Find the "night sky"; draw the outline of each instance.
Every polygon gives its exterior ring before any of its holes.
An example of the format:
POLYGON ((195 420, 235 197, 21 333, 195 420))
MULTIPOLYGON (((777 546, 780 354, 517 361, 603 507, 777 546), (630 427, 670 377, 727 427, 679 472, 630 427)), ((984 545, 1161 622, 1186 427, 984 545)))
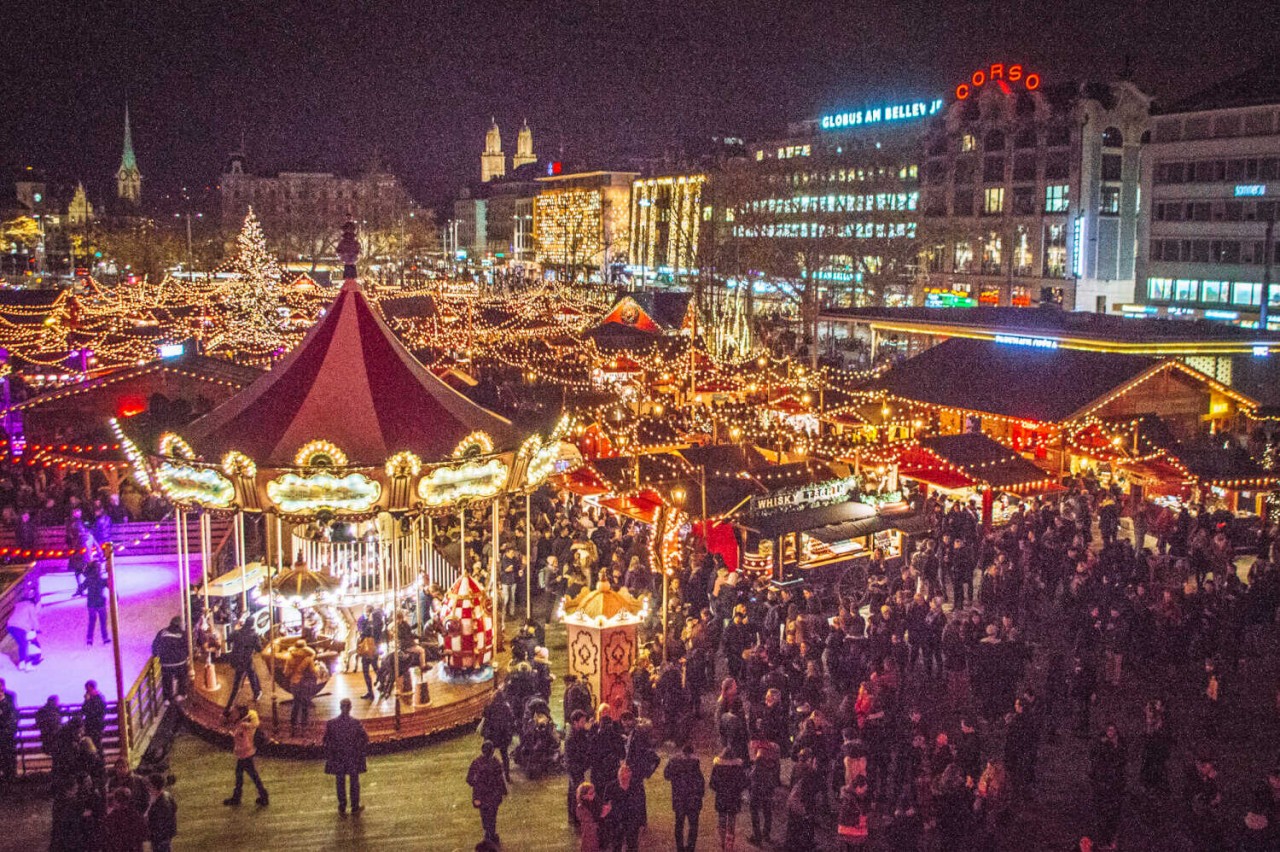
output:
POLYGON ((1117 76, 1130 54, 1138 84, 1167 101, 1230 75, 1280 34, 1280 4, 1273 0, 1121 2, 1078 0, 928 3, 907 0, 750 2, 626 2, 622 0, 414 2, 232 1, 28 2, 1 3, 6 71, 0 79, 0 157, 6 166, 37 165, 56 181, 85 180, 94 196, 105 193, 118 161, 124 100, 129 99, 145 193, 153 197, 183 184, 211 185, 244 129, 252 169, 354 169, 378 156, 427 204, 439 204, 477 174, 478 158, 491 113, 498 118, 509 155, 522 117, 529 118, 538 155, 603 166, 618 152, 657 149, 691 136, 725 134, 758 137, 827 109, 902 96, 943 96, 972 69, 995 61, 1021 62, 1050 81, 1117 76))

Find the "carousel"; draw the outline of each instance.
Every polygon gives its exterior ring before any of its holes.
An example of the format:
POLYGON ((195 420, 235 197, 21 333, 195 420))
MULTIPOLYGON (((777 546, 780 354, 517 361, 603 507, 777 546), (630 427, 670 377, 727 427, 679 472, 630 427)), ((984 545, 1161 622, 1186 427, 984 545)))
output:
POLYGON ((495 686, 491 661, 495 633, 501 638, 500 613, 495 612, 497 547, 484 585, 441 556, 435 533, 456 518, 466 535, 467 513, 488 512, 491 536, 497 537, 501 501, 528 494, 573 463, 573 449, 560 441, 561 426, 548 437, 521 435, 510 422, 470 401, 427 370, 392 333, 356 279, 357 240, 353 223, 346 224, 339 247, 345 281, 333 305, 296 348, 248 388, 188 427, 185 434, 164 433, 153 453, 141 452, 117 423, 115 428, 132 460, 176 507, 180 570, 188 572, 197 553, 205 582, 196 588, 183 584, 193 660, 205 667, 183 709, 192 722, 218 734, 229 731, 223 707, 253 699, 248 688, 231 697, 234 675, 220 658, 236 625, 248 620, 260 636, 263 653, 256 662, 271 715, 264 728, 277 743, 316 746, 342 698, 351 698, 373 741, 411 739, 476 721, 495 686), (214 541, 211 520, 217 514, 233 519, 225 541, 214 541), (304 702, 310 718, 301 718, 296 703, 304 702), (377 688, 366 687, 368 668, 377 688))

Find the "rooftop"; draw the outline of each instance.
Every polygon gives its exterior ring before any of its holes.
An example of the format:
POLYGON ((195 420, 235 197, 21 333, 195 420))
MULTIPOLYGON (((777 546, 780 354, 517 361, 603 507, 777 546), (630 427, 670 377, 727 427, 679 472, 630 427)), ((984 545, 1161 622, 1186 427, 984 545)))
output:
POLYGON ((990 339, 1003 334, 1038 337, 1052 340, 1062 348, 1154 355, 1192 354, 1250 354, 1252 347, 1264 344, 1280 350, 1280 334, 1204 320, 1179 320, 1156 318, 1134 318, 1111 314, 1064 311, 1052 308, 980 307, 969 308, 906 307, 902 308, 828 308, 822 311, 821 321, 851 320, 868 323, 882 330, 910 332, 917 331, 990 339))
POLYGON ((1158 110, 1161 115, 1280 104, 1280 53, 1276 53, 1262 63, 1158 110))

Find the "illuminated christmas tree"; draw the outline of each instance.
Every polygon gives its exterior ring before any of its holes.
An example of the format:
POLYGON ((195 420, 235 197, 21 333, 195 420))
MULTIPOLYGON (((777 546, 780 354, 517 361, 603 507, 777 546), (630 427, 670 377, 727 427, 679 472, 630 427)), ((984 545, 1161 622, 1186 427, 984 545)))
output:
POLYGON ((247 213, 242 229, 237 238, 237 253, 231 265, 237 276, 228 283, 224 300, 227 309, 226 324, 223 340, 237 349, 267 350, 274 346, 279 328, 280 283, 281 273, 275 259, 268 250, 260 223, 250 207, 247 213))

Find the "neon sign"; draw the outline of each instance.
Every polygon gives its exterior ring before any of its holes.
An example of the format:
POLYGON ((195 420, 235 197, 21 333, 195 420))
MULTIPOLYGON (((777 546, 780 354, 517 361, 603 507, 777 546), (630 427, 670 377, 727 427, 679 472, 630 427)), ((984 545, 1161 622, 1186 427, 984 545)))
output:
POLYGON ((943 108, 943 99, 934 99, 930 101, 919 101, 875 107, 823 116, 820 121, 821 128, 825 130, 843 129, 861 126, 920 118, 934 115, 943 108))
POLYGON ((958 100, 965 100, 975 91, 989 82, 996 82, 1006 94, 1011 93, 1015 83, 1029 91, 1034 91, 1041 86, 1041 78, 1037 73, 1025 71, 1021 64, 1008 65, 997 63, 985 68, 975 70, 970 76, 969 80, 956 86, 955 95, 958 100))
POLYGON ((1251 185, 1234 185, 1234 197, 1256 197, 1265 196, 1267 191, 1267 185, 1263 184, 1255 184, 1251 185))
POLYGON ((996 334, 994 338, 995 342, 999 344, 1023 346, 1042 349, 1058 349, 1059 345, 1056 340, 1045 338, 1029 337, 1016 335, 996 334))

